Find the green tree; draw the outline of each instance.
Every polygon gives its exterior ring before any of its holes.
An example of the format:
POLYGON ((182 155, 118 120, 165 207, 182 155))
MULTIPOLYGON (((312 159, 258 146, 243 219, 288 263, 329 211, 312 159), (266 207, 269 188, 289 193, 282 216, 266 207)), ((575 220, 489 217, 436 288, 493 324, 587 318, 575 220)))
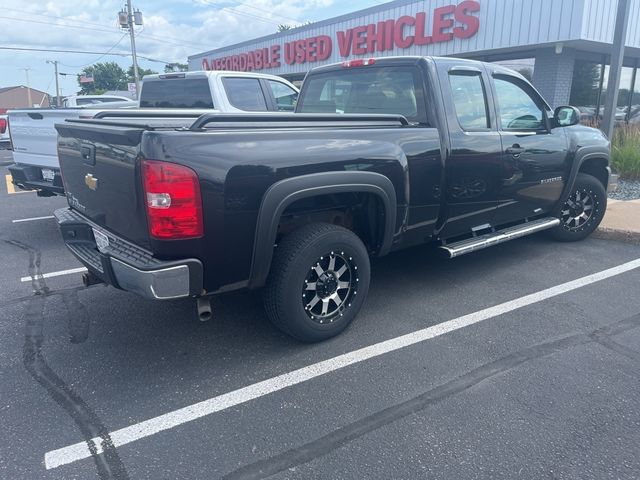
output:
POLYGON ((175 62, 177 63, 170 63, 165 65, 164 70, 165 73, 179 72, 183 72, 188 71, 188 66, 187 64, 179 63, 175 62))
MULTIPOLYGON (((159 72, 154 71, 151 69, 146 69, 138 67, 138 72, 140 80, 141 78, 142 80, 145 75, 157 74, 159 72)), ((127 83, 134 83, 134 76, 133 65, 131 65, 127 71, 126 78, 127 83)))
POLYGON ((277 32, 282 32, 286 31, 303 26, 307 26, 312 24, 314 22, 312 22, 308 20, 304 22, 296 25, 283 24, 279 24, 277 28, 277 32))
POLYGON ((127 90, 127 79, 126 72, 115 62, 104 62, 85 67, 77 77, 80 88, 79 94, 101 94, 108 90, 127 90), (80 78, 82 75, 87 76, 93 76, 94 81, 91 83, 80 83, 80 78))
POLYGON ((597 101, 597 96, 599 87, 600 71, 600 65, 592 62, 584 61, 576 61, 574 67, 573 76, 570 99, 570 104, 577 106, 586 106, 595 105, 597 101))

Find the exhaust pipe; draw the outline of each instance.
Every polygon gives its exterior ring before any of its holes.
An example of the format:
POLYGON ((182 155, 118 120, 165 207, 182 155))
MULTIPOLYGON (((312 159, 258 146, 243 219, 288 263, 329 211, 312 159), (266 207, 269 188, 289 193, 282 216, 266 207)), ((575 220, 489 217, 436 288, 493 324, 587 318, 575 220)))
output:
POLYGON ((197 300, 197 309, 198 319, 203 322, 210 320, 212 317, 212 309, 210 299, 205 297, 198 297, 197 300))
POLYGON ((98 284, 104 283, 103 280, 96 276, 90 272, 85 272, 82 276, 82 282, 85 287, 87 287, 98 284))

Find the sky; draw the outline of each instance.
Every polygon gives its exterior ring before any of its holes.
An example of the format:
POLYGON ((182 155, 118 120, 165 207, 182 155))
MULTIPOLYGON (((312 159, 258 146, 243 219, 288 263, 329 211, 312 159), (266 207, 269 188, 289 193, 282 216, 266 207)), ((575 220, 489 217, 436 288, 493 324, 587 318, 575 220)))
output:
MULTIPOLYGON (((118 27, 117 14, 123 7, 125 1, 99 0, 58 0, 52 1, 30 0, 0 0, 0 87, 27 84, 27 68, 30 87, 55 94, 54 66, 46 60, 59 60, 59 72, 70 74, 60 77, 61 95, 74 95, 79 88, 75 74, 79 73, 83 67, 98 62, 115 61, 126 70, 131 64, 131 57, 103 55, 107 53, 130 53, 129 34, 118 27), (73 50, 92 53, 83 54, 5 49, 5 48, 73 50)), ((314 22, 386 2, 381 0, 223 0, 133 0, 133 7, 143 11, 144 26, 136 28, 136 45, 139 57, 139 66, 161 72, 165 64, 154 60, 185 63, 189 55, 229 45, 276 32, 278 24, 296 25, 309 21, 314 22)))

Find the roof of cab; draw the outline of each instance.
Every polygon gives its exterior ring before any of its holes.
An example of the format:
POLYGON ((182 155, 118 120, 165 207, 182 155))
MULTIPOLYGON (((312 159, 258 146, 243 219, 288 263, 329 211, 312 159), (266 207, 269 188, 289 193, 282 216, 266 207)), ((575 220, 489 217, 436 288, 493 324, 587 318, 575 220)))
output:
POLYGON ((364 59, 352 59, 344 62, 340 62, 317 67, 310 70, 309 74, 313 74, 345 68, 349 61, 358 60, 374 60, 373 64, 360 67, 365 68, 370 66, 399 65, 397 64, 413 65, 422 61, 427 62, 432 62, 443 65, 449 65, 468 66, 470 67, 484 65, 491 65, 494 72, 499 72, 516 76, 521 77, 519 73, 513 70, 495 63, 490 63, 467 59, 454 57, 416 56, 391 56, 378 58, 374 57, 364 59))
POLYGON ((224 76, 271 79, 274 80, 283 81, 288 84, 290 83, 285 79, 276 75, 267 74, 255 72, 246 72, 222 70, 202 70, 200 71, 174 72, 172 73, 145 75, 142 82, 170 79, 173 78, 208 78, 224 76))

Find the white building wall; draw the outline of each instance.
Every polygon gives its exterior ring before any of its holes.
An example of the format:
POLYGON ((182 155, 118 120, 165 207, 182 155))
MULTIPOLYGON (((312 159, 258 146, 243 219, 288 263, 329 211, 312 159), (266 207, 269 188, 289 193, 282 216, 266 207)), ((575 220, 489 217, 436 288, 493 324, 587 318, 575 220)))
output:
MULTIPOLYGON (((553 43, 560 41, 577 40, 588 34, 589 39, 608 38, 609 28, 598 26, 615 16, 615 0, 479 0, 482 9, 476 14, 480 21, 479 31, 470 38, 393 50, 384 52, 383 56, 398 55, 442 55, 467 54, 474 52, 489 52, 493 50, 553 43)), ((265 73, 286 74, 303 72, 320 65, 343 61, 338 49, 336 32, 389 19, 397 19, 403 15, 415 16, 416 12, 427 12, 429 26, 432 19, 432 13, 436 8, 460 3, 460 0, 436 0, 408 1, 400 0, 390 6, 381 5, 285 32, 202 53, 189 57, 190 70, 202 69, 202 59, 214 59, 280 44, 283 50, 285 42, 321 35, 328 35, 333 41, 332 55, 324 62, 288 65, 282 61, 280 67, 260 70, 265 73)), ((629 26, 629 32, 636 30, 631 36, 632 42, 640 42, 638 30, 638 17, 629 26)), ((412 34, 413 27, 407 27, 406 34, 412 34)), ((640 0, 632 0, 636 10, 640 0)), ((367 54, 359 57, 369 57, 373 55, 367 54)), ((359 58, 354 54, 348 58, 359 58)))
POLYGON ((570 97, 575 59, 575 50, 565 48, 560 54, 555 53, 555 48, 545 48, 536 52, 534 73, 533 74, 533 84, 540 93, 553 108, 563 105, 568 105, 570 97))
MULTIPOLYGON (((581 38, 604 43, 613 43, 617 4, 617 0, 581 0, 584 4, 583 9, 581 38)), ((631 0, 628 29, 627 33, 626 46, 640 48, 640 0, 631 0)))

